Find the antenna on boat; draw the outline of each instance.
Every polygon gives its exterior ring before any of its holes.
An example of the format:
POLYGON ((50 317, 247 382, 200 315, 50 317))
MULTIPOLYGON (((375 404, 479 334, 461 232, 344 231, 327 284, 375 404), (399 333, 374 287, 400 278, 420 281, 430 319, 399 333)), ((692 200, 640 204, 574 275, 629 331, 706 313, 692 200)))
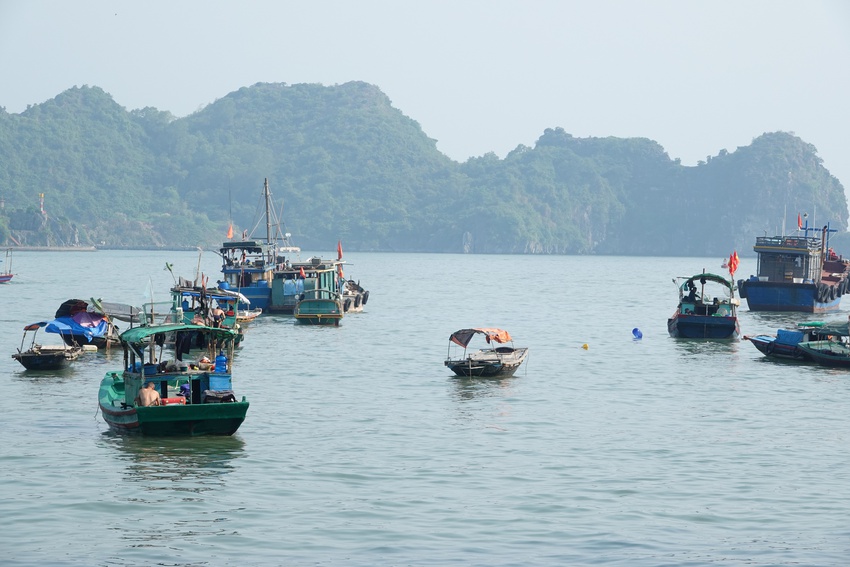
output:
POLYGON ((149 276, 149 281, 147 286, 146 293, 149 297, 150 307, 150 313, 149 324, 153 324, 155 319, 153 290, 152 277, 149 276))
POLYGON ((784 211, 782 219, 782 229, 781 233, 784 237, 786 234, 785 229, 785 225, 787 213, 787 202, 784 207, 784 211))
POLYGON ((229 213, 229 220, 228 239, 232 239, 233 235, 232 209, 232 189, 230 185, 228 187, 229 213))
POLYGON ((196 287, 198 284, 198 280, 200 276, 201 272, 200 271, 201 259, 203 250, 200 246, 198 247, 197 247, 199 252, 198 261, 195 273, 194 284, 196 287))

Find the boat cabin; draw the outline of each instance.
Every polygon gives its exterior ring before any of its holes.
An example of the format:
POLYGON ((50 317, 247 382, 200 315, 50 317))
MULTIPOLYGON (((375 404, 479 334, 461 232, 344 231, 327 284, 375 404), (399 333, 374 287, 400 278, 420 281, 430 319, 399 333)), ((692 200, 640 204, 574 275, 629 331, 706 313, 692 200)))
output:
POLYGON ((232 288, 244 288, 254 286, 270 286, 276 261, 274 247, 257 240, 224 242, 220 250, 224 280, 232 288))
POLYGON ((124 348, 124 370, 123 375, 124 403, 129 406, 133 405, 140 389, 148 382, 153 382, 161 397, 163 405, 176 404, 196 404, 205 403, 207 397, 216 393, 232 391, 231 372, 236 333, 232 330, 176 324, 151 328, 139 327, 122 335, 122 344, 124 348), (165 351, 166 335, 174 335, 173 347, 165 351))
POLYGON ((754 249, 758 256, 757 275, 760 281, 795 283, 820 283, 824 264, 824 255, 822 242, 821 238, 801 236, 774 236, 772 237, 757 237, 754 249))
POLYGON ((292 312, 299 301, 306 299, 327 300, 339 300, 341 294, 340 289, 339 275, 343 262, 338 260, 325 260, 318 257, 314 257, 302 262, 292 262, 279 266, 274 275, 269 311, 292 312))

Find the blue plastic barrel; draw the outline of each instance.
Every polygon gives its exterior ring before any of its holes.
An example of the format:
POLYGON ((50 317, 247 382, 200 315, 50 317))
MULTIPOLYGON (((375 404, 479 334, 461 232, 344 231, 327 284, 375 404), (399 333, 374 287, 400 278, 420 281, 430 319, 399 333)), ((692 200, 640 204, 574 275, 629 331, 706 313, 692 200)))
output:
POLYGON ((227 359, 222 350, 219 355, 215 359, 215 363, 214 372, 219 373, 225 373, 227 370, 227 359))

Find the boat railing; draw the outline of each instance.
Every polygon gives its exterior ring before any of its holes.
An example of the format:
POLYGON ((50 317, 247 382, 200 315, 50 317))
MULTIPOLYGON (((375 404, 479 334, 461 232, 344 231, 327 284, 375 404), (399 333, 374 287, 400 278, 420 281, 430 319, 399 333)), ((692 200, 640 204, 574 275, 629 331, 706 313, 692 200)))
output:
POLYGON ((821 246, 821 239, 816 237, 794 236, 773 236, 769 237, 765 236, 763 237, 757 237, 755 247, 756 249, 760 247, 773 248, 780 247, 786 249, 797 249, 806 251, 819 249, 821 246))
POLYGON ((314 289, 312 290, 305 290, 303 293, 303 299, 324 299, 339 300, 340 296, 338 292, 325 289, 314 289))

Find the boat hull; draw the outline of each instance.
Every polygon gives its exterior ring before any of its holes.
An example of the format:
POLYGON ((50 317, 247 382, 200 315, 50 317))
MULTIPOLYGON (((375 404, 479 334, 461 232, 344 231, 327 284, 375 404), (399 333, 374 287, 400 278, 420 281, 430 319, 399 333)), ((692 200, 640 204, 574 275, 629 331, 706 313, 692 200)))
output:
POLYGON ((775 337, 768 335, 760 335, 756 336, 745 336, 744 339, 752 343, 754 347, 767 357, 772 357, 790 360, 811 360, 808 354, 799 349, 796 344, 789 344, 777 342, 775 337))
POLYGON ((668 321, 668 331, 671 337, 678 338, 703 339, 736 339, 741 334, 737 317, 723 317, 704 315, 689 315, 676 312, 668 321))
POLYGON ((297 322, 302 324, 339 326, 343 315, 343 311, 339 301, 327 299, 306 299, 299 302, 294 311, 294 316, 297 322))
POLYGON ((529 352, 527 348, 516 348, 500 356, 497 354, 483 358, 479 355, 473 355, 465 359, 457 360, 446 360, 444 364, 458 376, 465 377, 505 377, 512 376, 519 368, 529 352))
POLYGON ((850 349, 845 345, 826 340, 801 343, 797 345, 800 350, 805 353, 808 357, 819 365, 833 367, 850 368, 850 349))
POLYGON ((137 433, 148 436, 172 436, 233 435, 245 419, 249 405, 248 401, 223 403, 187 405, 173 405, 141 408, 119 409, 101 404, 101 411, 106 422, 112 429, 124 433, 137 433))
POLYGON ((77 359, 77 355, 70 355, 61 351, 46 353, 36 353, 26 352, 13 354, 12 357, 19 362, 28 370, 60 370, 69 367, 71 362, 77 359))
POLYGON ((765 282, 754 280, 739 281, 740 295, 746 299, 749 311, 828 313, 838 311, 841 298, 836 292, 830 295, 833 299, 826 301, 818 301, 818 288, 817 284, 774 282, 765 282))
POLYGON ((246 297, 250 302, 249 306, 242 306, 243 309, 258 308, 264 311, 268 309, 270 298, 270 288, 266 285, 254 286, 237 288, 233 288, 246 297))

